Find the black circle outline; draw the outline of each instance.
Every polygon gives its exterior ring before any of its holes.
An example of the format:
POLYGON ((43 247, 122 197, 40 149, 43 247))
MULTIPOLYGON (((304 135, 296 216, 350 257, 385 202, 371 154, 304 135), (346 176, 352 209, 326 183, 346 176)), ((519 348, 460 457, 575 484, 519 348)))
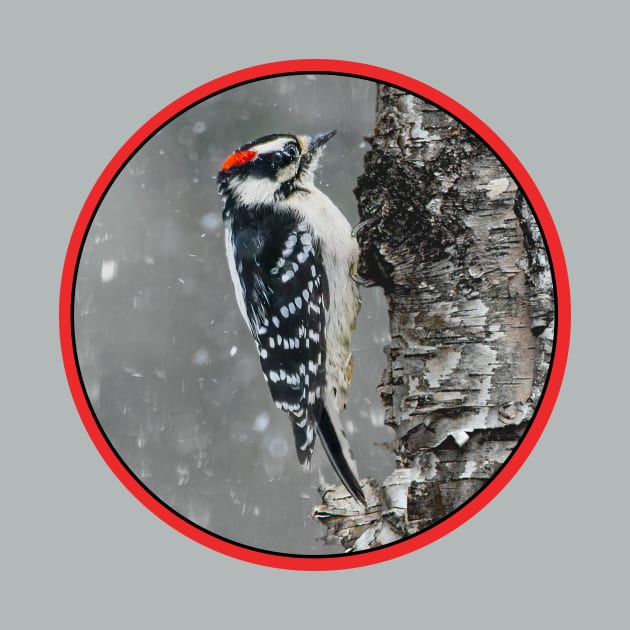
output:
MULTIPOLYGON (((426 528, 396 541, 377 547, 381 549, 391 547, 425 533, 449 519, 476 498, 496 478, 518 450, 531 428, 544 398, 555 361, 557 340, 558 304, 556 284, 556 274, 547 239, 531 200, 512 171, 489 143, 480 135, 459 118, 431 99, 387 81, 378 80, 355 73, 335 71, 292 71, 272 73, 261 77, 239 82, 196 100, 166 120, 144 139, 137 147, 122 163, 103 191, 86 225, 77 255, 72 282, 71 299, 71 322, 72 348, 78 377, 87 404, 94 420, 108 446, 130 475, 143 490, 164 507, 183 521, 200 531, 227 543, 252 551, 282 557, 301 559, 323 559, 344 557, 347 553, 327 554, 294 554, 267 550, 230 539, 205 528, 179 513, 145 485, 130 468, 113 445, 99 420, 88 395, 81 371, 76 345, 75 326, 75 295, 78 270, 89 231, 103 201, 115 181, 128 164, 147 143, 165 127, 192 108, 224 92, 257 82, 285 76, 308 75, 321 75, 350 77, 392 87, 430 103, 458 122, 481 140, 514 180, 529 205, 543 240, 552 276, 554 301, 554 333, 548 371, 536 406, 525 431, 508 457, 480 489, 454 510, 426 528)), ((368 554, 377 549, 368 549, 351 552, 353 556, 368 554)))

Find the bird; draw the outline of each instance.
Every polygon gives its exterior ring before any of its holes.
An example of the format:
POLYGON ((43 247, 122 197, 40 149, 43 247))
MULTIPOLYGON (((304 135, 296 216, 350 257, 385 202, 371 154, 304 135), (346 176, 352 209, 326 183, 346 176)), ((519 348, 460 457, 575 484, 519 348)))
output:
POLYGON ((334 130, 312 136, 283 133, 266 135, 242 145, 226 158, 217 176, 218 189, 223 201, 226 255, 238 307, 255 341, 263 374, 276 407, 288 413, 293 431, 298 461, 309 471, 317 435, 335 471, 351 496, 363 506, 367 505, 359 478, 357 465, 339 415, 346 405, 353 367, 350 340, 360 306, 359 293, 353 277, 357 267, 359 248, 350 224, 338 207, 315 184, 315 173, 327 142, 338 132, 334 130))

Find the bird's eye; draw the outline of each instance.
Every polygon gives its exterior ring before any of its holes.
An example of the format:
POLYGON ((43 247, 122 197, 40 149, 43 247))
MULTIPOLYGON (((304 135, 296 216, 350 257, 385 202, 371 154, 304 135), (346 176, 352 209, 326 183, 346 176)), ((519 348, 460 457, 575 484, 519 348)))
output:
POLYGON ((285 154, 292 160, 296 158, 298 153, 297 148, 293 145, 289 145, 285 150, 285 154))

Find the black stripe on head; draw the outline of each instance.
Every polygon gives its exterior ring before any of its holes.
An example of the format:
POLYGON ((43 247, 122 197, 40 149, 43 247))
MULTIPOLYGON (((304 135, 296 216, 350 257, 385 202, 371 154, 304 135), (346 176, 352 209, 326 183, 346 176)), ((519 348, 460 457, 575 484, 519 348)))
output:
MULTIPOLYGON (((295 135, 287 133, 281 133, 279 134, 269 134, 247 143, 239 147, 238 151, 248 150, 258 145, 269 144, 277 140, 282 139, 286 140, 288 142, 292 140, 299 150, 299 143, 295 135)), ((264 147, 261 146, 261 152, 264 152, 264 147)))
MULTIPOLYGON (((269 134, 242 145, 232 156, 255 156, 241 161, 235 158, 233 168, 227 169, 223 168, 220 172, 218 178, 219 189, 222 194, 227 192, 227 183, 237 175, 241 177, 259 179, 267 179, 271 181, 278 181, 279 185, 286 175, 281 175, 286 167, 299 162, 303 158, 300 143, 297 137, 291 134, 269 134)), ((288 190, 278 190, 278 197, 285 197, 288 190)), ((240 182, 247 183, 242 178, 240 182)), ((290 180, 297 178, 290 176, 290 180)), ((226 163, 230 163, 229 158, 226 163)))

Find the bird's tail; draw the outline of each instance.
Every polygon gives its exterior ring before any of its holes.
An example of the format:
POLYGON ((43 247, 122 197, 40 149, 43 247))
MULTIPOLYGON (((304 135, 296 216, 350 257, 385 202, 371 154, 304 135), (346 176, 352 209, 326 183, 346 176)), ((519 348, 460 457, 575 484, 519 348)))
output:
POLYGON ((358 478, 357 465, 338 414, 333 408, 332 404, 323 406, 321 417, 316 425, 318 434, 323 444, 329 459, 333 467, 346 488, 355 499, 366 507, 367 503, 358 478))

